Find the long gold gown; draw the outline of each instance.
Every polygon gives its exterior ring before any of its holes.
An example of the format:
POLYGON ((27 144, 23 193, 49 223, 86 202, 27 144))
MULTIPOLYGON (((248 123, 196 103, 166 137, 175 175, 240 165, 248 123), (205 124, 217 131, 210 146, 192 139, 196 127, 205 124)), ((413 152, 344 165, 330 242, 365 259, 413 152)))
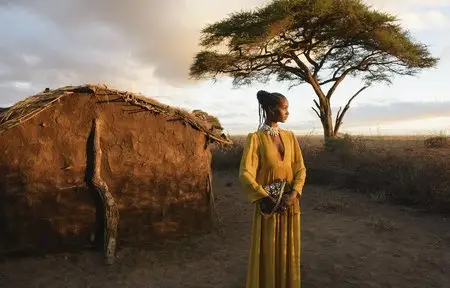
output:
POLYGON ((256 204, 256 202, 267 195, 262 186, 278 179, 285 179, 291 182, 294 191, 299 191, 299 197, 295 199, 293 205, 285 212, 267 217, 260 214, 259 205, 255 205, 253 220, 250 255, 247 273, 246 288, 301 288, 300 259, 300 209, 299 200, 306 177, 306 170, 298 141, 292 132, 285 130, 280 130, 281 139, 284 145, 284 158, 281 157, 272 138, 263 131, 259 131, 248 134, 246 144, 240 164, 239 178, 244 190, 248 195, 249 202, 256 204))

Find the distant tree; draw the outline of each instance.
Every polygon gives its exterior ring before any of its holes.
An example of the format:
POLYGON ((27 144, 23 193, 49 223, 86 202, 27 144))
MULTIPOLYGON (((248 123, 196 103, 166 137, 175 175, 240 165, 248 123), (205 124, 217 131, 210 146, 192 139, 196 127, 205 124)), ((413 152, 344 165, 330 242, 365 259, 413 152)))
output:
POLYGON ((326 140, 337 135, 345 114, 354 98, 373 83, 380 82, 391 83, 395 75, 414 75, 422 69, 434 67, 440 59, 432 57, 426 46, 413 40, 409 32, 400 26, 395 16, 375 10, 358 0, 275 0, 266 6, 250 11, 245 11, 232 14, 225 19, 207 26, 202 31, 201 45, 203 50, 196 55, 190 69, 190 76, 196 79, 215 79, 220 75, 232 76, 235 87, 256 82, 265 83, 271 79, 289 82, 291 87, 304 83, 310 84, 317 97, 312 108, 321 120, 326 140), (331 101, 331 97, 345 78, 360 76, 364 83, 363 87, 350 96, 346 106, 340 107, 333 124, 331 101))

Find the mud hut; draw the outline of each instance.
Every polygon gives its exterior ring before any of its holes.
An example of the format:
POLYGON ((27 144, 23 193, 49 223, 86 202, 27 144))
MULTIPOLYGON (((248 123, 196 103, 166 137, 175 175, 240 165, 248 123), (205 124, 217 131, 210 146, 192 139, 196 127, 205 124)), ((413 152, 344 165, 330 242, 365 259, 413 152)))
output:
POLYGON ((160 239, 178 237, 209 228, 211 224, 211 155, 208 144, 215 142, 230 144, 231 142, 217 125, 184 110, 165 105, 155 100, 131 93, 110 89, 104 85, 87 85, 76 87, 72 86, 43 92, 19 102, 0 113, 0 253, 7 255, 19 253, 50 253, 80 250, 87 247, 103 247, 107 261, 112 261, 117 244, 151 242, 160 239))

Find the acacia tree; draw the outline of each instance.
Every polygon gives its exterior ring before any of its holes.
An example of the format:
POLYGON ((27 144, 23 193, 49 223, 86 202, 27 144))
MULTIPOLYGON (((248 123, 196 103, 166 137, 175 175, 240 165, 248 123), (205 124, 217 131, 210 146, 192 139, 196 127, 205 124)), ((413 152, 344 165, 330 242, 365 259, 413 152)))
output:
POLYGON ((190 76, 196 79, 216 79, 219 75, 231 76, 235 87, 256 82, 265 83, 271 79, 289 82, 291 87, 305 83, 311 85, 316 96, 312 108, 321 120, 326 140, 337 135, 345 114, 354 98, 375 82, 391 82, 396 75, 414 75, 422 69, 434 67, 439 59, 432 57, 426 46, 414 40, 409 33, 398 24, 398 20, 395 16, 375 10, 358 0, 275 0, 266 6, 250 11, 244 11, 232 14, 225 19, 207 26, 203 29, 200 44, 203 50, 196 55, 190 69, 190 76), (334 93, 343 80, 349 77, 361 77, 364 84, 356 93, 350 96, 346 106, 340 108, 333 123, 331 100, 334 93))

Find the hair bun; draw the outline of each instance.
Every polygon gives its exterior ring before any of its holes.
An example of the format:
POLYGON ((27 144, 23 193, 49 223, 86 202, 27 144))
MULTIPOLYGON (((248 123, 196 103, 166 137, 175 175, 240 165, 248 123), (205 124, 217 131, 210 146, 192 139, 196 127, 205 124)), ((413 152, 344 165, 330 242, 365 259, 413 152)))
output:
POLYGON ((259 103, 262 104, 264 103, 264 98, 267 98, 270 94, 270 93, 264 90, 259 90, 257 93, 257 98, 259 103))

